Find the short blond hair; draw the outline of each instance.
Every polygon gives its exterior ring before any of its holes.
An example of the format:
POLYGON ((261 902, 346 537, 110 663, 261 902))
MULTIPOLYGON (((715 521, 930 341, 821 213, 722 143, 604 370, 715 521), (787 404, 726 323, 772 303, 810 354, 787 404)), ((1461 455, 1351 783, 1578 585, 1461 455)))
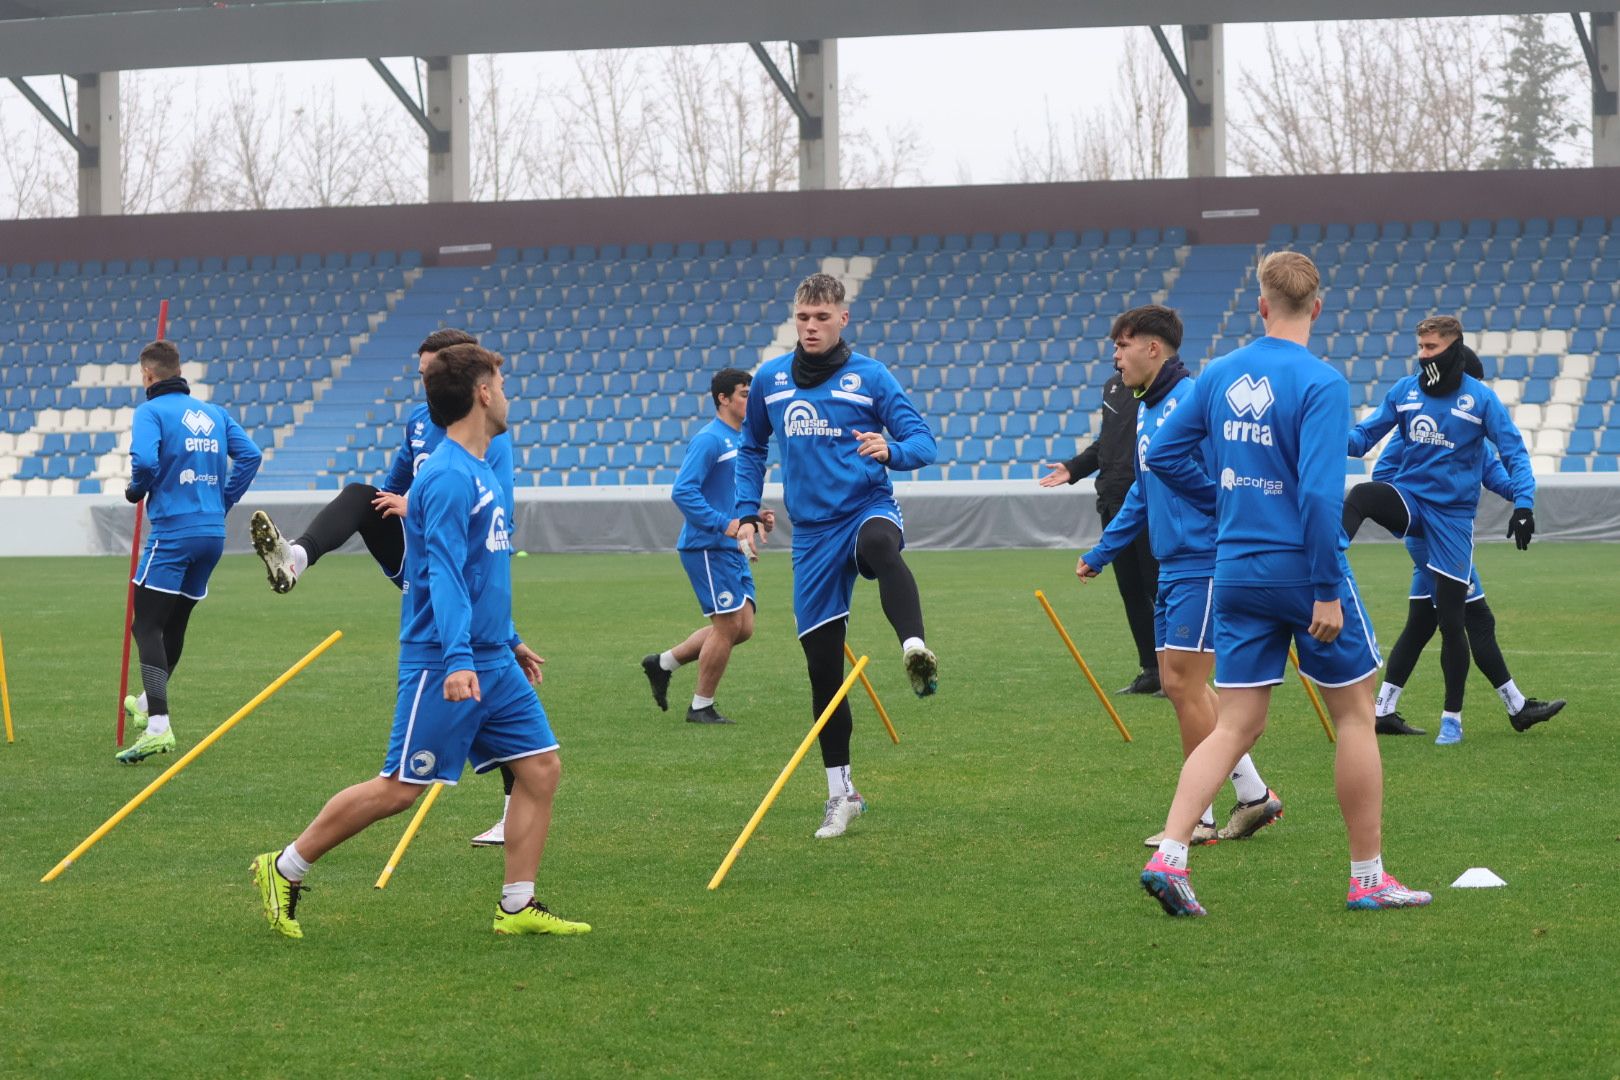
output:
POLYGON ((845 288, 840 278, 824 273, 815 273, 804 279, 797 288, 794 302, 799 305, 825 305, 844 306, 846 294, 845 288))
POLYGON ((1459 320, 1453 316, 1445 315, 1429 316, 1421 321, 1416 328, 1417 336, 1435 335, 1444 340, 1453 341, 1462 338, 1462 328, 1459 320))
POLYGON ((1300 315, 1309 313, 1320 289, 1320 274, 1312 260, 1303 254, 1292 251, 1278 251, 1265 255, 1258 264, 1257 275, 1262 294, 1283 315, 1300 315))

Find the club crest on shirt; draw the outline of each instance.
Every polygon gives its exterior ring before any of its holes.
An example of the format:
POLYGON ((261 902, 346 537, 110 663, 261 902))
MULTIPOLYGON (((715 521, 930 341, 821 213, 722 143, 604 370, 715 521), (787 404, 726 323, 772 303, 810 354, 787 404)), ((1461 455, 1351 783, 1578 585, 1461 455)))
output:
POLYGON ((859 374, 852 372, 844 374, 840 379, 839 384, 840 388, 847 392, 853 393, 858 391, 862 384, 861 378, 859 374))

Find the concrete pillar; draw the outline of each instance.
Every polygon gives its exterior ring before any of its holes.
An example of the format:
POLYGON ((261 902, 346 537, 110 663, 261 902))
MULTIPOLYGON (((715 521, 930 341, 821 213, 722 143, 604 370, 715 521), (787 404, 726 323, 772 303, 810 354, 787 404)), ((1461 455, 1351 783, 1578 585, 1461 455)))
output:
POLYGON ((1221 24, 1183 26, 1183 37, 1186 71, 1193 98, 1188 104, 1187 158, 1189 177, 1213 177, 1226 175, 1226 116, 1224 88, 1224 28, 1221 24))
POLYGON ((86 148, 79 153, 78 182, 78 206, 80 216, 119 215, 122 211, 121 113, 119 97, 120 78, 118 71, 77 76, 77 133, 86 148))
POLYGON ((427 118, 442 135, 430 140, 428 171, 428 202, 458 202, 470 199, 470 126, 468 57, 462 56, 427 57, 427 118))
POLYGON ((1593 11, 1591 15, 1592 43, 1597 55, 1598 75, 1603 80, 1600 87, 1595 77, 1592 90, 1593 108, 1592 126, 1593 140, 1593 163, 1597 166, 1620 166, 1620 19, 1614 11, 1593 11))
POLYGON ((840 188, 837 39, 795 42, 798 53, 798 95, 810 118, 800 122, 800 190, 836 189, 840 188))

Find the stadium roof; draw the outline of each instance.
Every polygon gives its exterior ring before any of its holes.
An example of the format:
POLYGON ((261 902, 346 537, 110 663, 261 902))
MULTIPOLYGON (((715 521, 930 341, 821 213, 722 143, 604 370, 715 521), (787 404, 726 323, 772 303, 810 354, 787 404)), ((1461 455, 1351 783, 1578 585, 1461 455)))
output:
MULTIPOLYGON (((159 0, 0 0, 0 76, 80 73, 218 64, 390 56, 542 51, 1080 27, 1335 20, 1348 14, 1342 0, 955 0, 818 0, 813 5, 791 0, 519 0, 284 0, 254 3, 159 0)), ((1352 10, 1358 19, 1563 12, 1570 6, 1493 0, 1361 0, 1352 10)))

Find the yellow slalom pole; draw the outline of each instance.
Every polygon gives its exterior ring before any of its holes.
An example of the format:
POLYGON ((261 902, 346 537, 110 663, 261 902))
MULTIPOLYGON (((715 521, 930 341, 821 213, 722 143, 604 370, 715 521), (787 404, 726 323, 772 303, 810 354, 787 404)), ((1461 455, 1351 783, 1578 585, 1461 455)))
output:
POLYGON ((172 765, 74 849, 41 879, 42 883, 54 880, 160 788, 186 767, 236 724, 248 715, 342 637, 342 631, 335 631, 269 685, 172 765))
MULTIPOLYGON (((900 739, 896 730, 868 678, 863 672, 860 676, 860 681, 868 694, 893 743, 898 744, 900 739)), ((856 658, 847 641, 844 645, 844 650, 847 660, 852 664, 856 664, 856 658)))
POLYGON ((422 801, 376 882, 374 887, 379 890, 384 889, 388 883, 399 862, 422 824, 430 808, 444 787, 444 783, 434 783, 422 801))
POLYGON ((1082 671, 1085 678, 1099 699, 1125 741, 1129 742, 1133 741, 1131 735, 1095 678, 1042 591, 1037 589, 1035 595, 1082 671))
POLYGON ((861 656, 830 702, 818 718, 790 760, 781 772, 719 866, 706 888, 716 890, 723 881, 740 853, 792 774, 839 704, 848 694, 857 678, 861 675, 870 658, 861 656))
POLYGON ((1336 735, 1332 723, 1327 715, 1315 689, 1303 674, 1295 648, 1290 644, 1289 651, 1289 656, 1294 665, 1301 683, 1317 715, 1325 733, 1330 743, 1336 743, 1336 735))
POLYGON ((9 699, 9 691, 4 658, 3 639, 0 639, 0 705, 3 709, 5 734, 8 745, 15 741, 12 717, 9 699))

